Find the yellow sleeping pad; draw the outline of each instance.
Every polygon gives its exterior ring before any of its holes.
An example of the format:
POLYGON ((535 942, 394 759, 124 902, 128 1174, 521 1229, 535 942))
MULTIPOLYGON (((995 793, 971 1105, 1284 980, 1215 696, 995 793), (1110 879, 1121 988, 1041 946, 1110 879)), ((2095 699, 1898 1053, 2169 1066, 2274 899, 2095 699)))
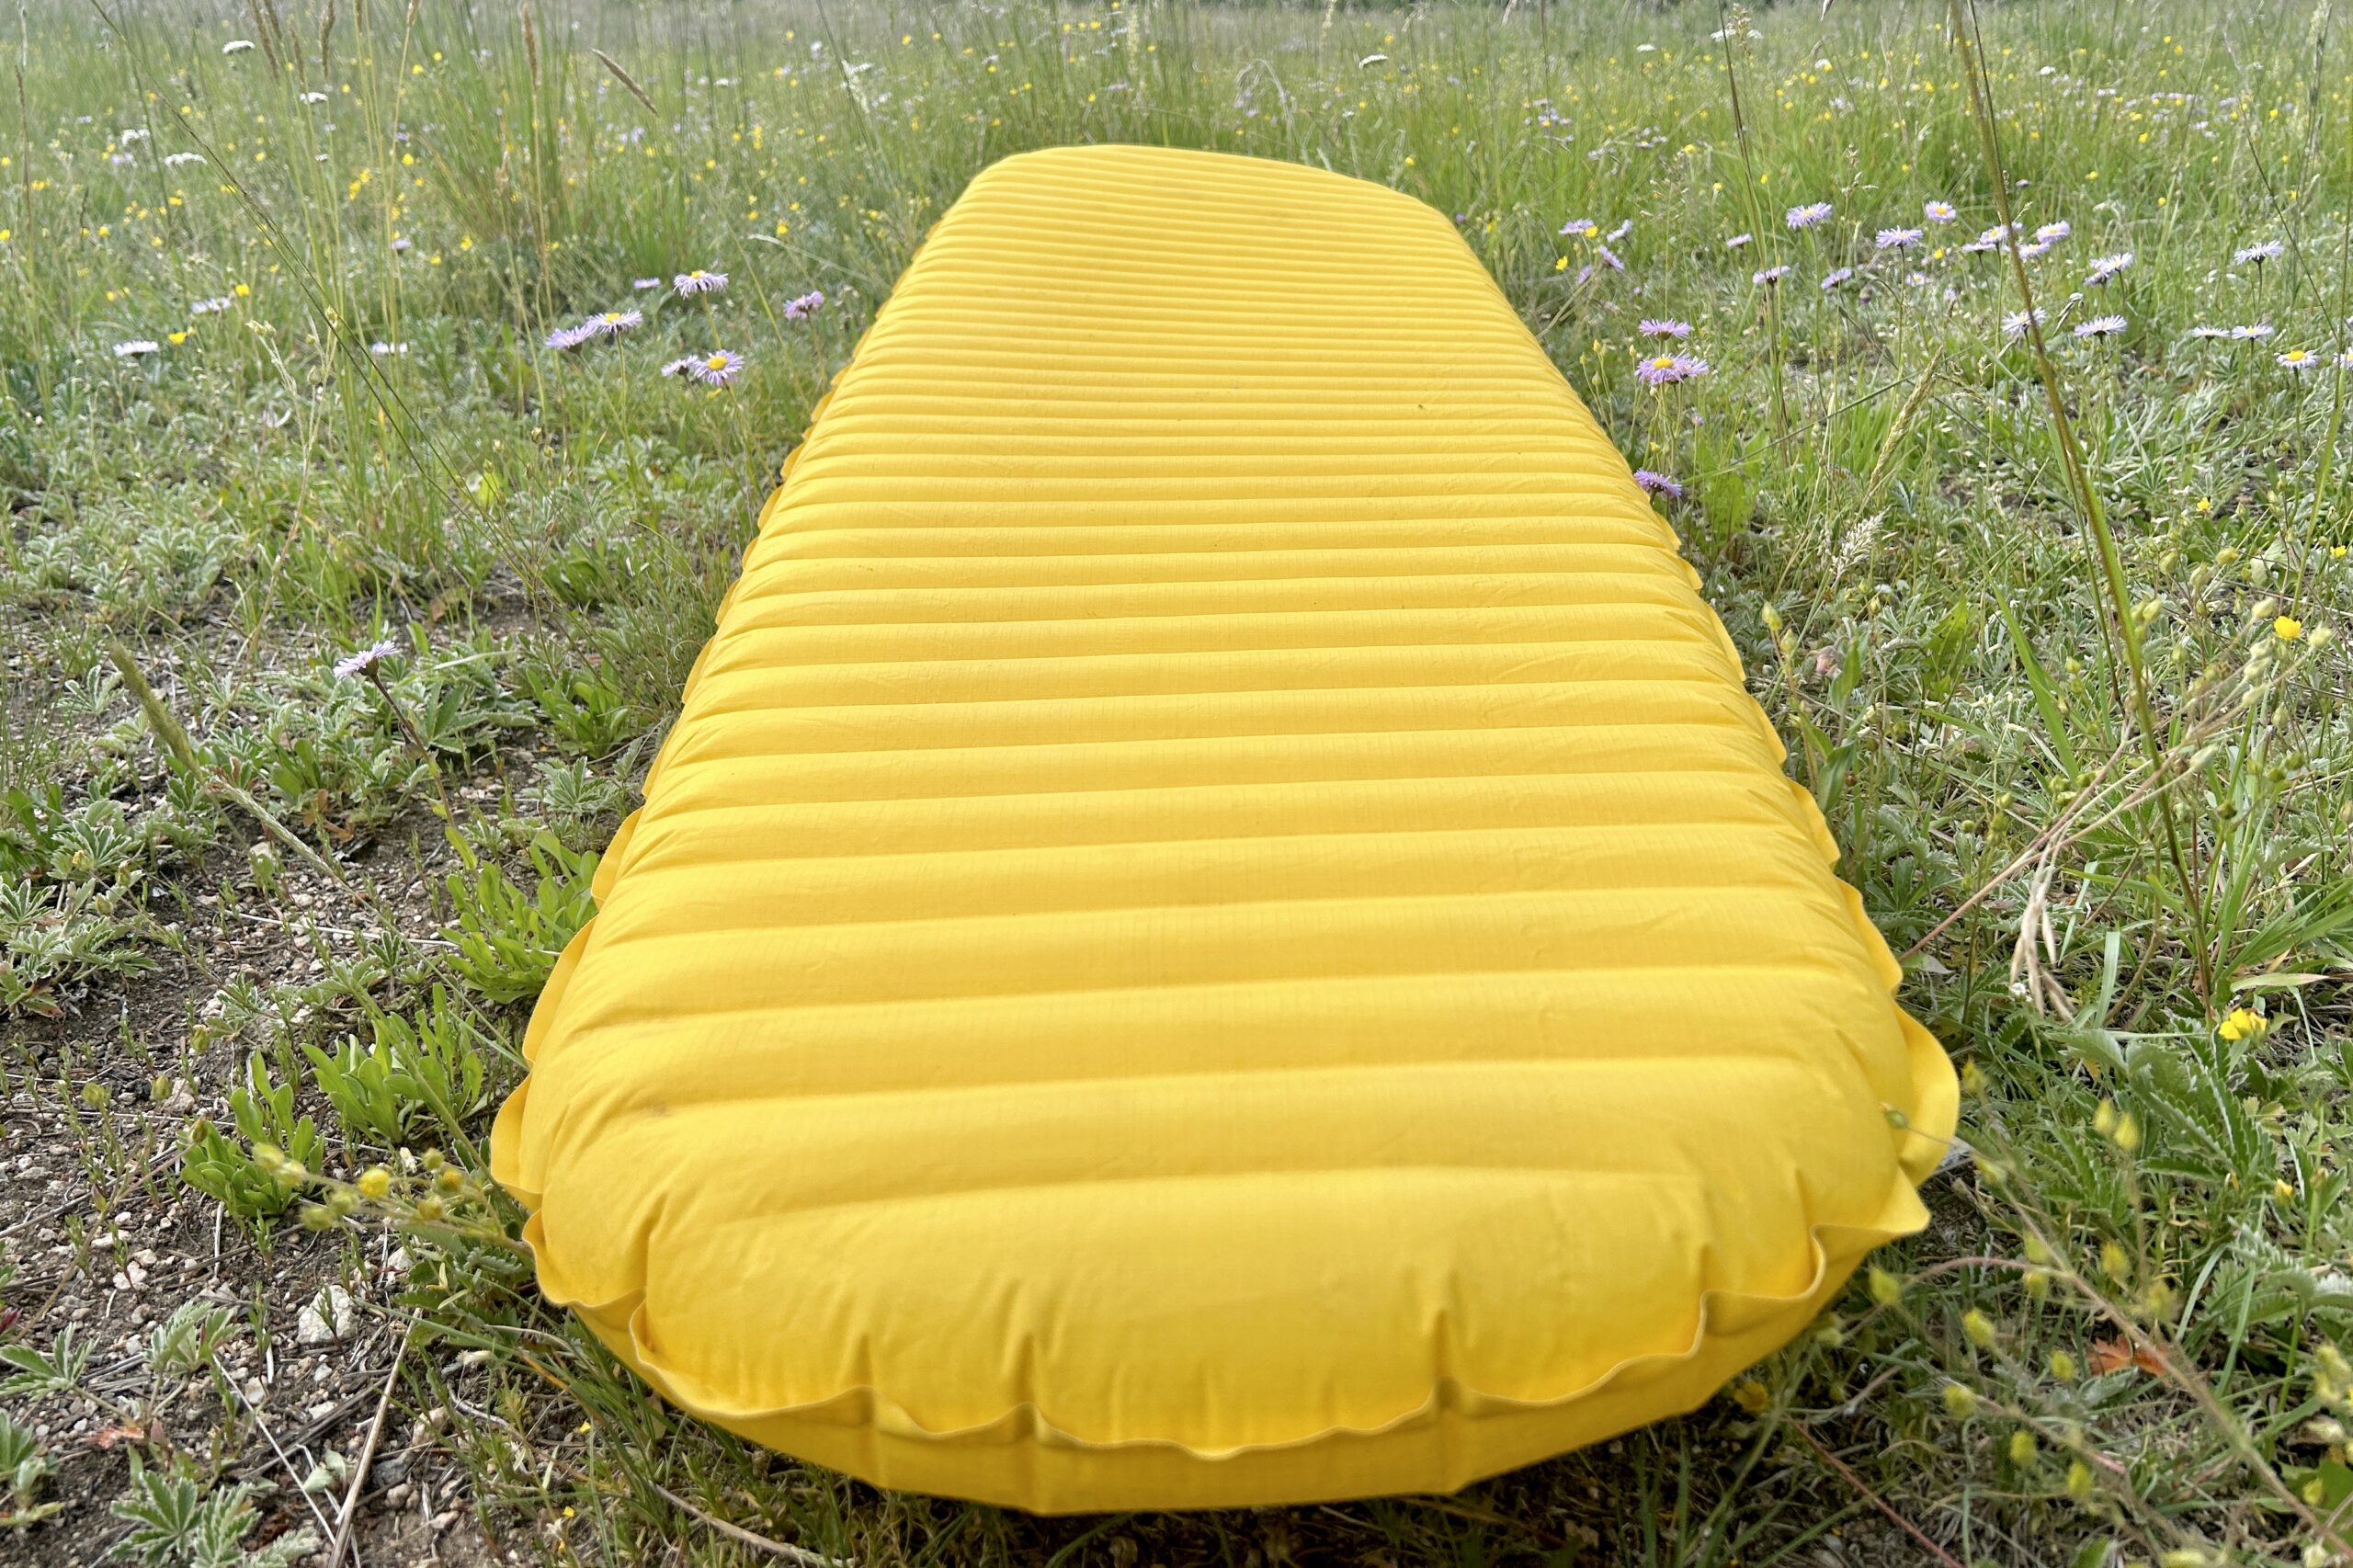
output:
POLYGON ((497 1119, 494 1169, 527 1207, 540 1283, 674 1404, 755 1440, 884 1485, 1056 1511, 1255 1505, 1443 1490, 1689 1408, 1804 1326, 1870 1248, 1924 1222, 1915 1189, 1952 1130, 1956 1085, 1937 1042, 1892 1000, 1899 968, 1831 867, 1836 849, 1744 683, 1741 661, 1625 464, 1444 217, 1391 190, 1307 168, 1187 151, 1093 146, 1021 155, 984 171, 925 243, 787 467, 635 814, 602 861, 597 919, 565 951, 529 1028, 530 1076, 497 1119))

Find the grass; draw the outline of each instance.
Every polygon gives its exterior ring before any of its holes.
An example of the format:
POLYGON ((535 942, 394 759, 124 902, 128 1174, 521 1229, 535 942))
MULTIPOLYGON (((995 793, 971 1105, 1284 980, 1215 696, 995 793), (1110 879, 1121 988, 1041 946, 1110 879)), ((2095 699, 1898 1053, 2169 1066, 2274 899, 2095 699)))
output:
POLYGON ((2353 604, 2346 357, 2353 299, 2353 40, 2329 8, 1874 3, 1768 11, 1143 5, 791 8, 63 6, 20 9, 0 176, 1 539, 0 1120, 0 1561, 271 1562, 354 1529, 369 1560, 743 1561, 806 1551, 867 1562, 2306 1563, 2347 1558, 2353 1267, 2353 712, 2340 631, 2353 604), (529 1008, 665 721, 777 468, 926 227, 992 158, 1077 140, 1175 142, 1321 164, 1407 190, 1448 212, 1631 460, 1682 484, 1668 507, 1927 1021, 1965 1068, 1967 1156, 1931 1181, 1932 1229, 1882 1256, 1830 1317, 1702 1413, 1444 1498, 1246 1514, 1049 1521, 871 1491, 681 1421, 538 1299, 479 1150, 529 1008), (1635 376, 1643 317, 1687 320, 1707 372, 1656 390, 1635 376), (550 331, 624 308, 642 324, 574 350, 544 347, 550 331), (724 389, 658 372, 721 348, 745 358, 724 389), (723 294, 632 287, 700 267, 731 276, 723 294))

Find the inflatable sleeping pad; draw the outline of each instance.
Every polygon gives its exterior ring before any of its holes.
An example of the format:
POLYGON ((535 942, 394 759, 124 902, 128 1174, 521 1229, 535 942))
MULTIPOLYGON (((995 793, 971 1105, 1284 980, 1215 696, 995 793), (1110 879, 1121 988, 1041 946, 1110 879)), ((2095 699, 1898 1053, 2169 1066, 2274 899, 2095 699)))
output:
POLYGON ((1252 1505, 1449 1489, 1691 1407, 1807 1324, 1870 1247, 1924 1223, 1916 1189, 1953 1126, 1955 1079, 1935 1040, 1892 1000, 1900 971, 1832 866, 1836 849, 1744 683, 1741 661, 1627 467, 1444 217, 1392 190, 1300 166, 1156 148, 1090 146, 1026 154, 990 167, 938 223, 792 455, 644 791, 597 874, 600 914, 563 954, 529 1029, 529 1076, 497 1118, 494 1173, 527 1206, 540 1282, 675 1405, 772 1448, 886 1485, 1054 1511, 1252 1505))

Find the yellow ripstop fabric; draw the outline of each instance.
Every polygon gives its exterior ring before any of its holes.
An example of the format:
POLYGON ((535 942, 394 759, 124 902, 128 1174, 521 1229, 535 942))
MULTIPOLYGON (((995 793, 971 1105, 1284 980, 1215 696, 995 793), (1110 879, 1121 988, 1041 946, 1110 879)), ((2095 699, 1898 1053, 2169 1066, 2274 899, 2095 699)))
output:
POLYGON ((540 1282, 675 1404, 760 1442, 882 1484, 1056 1511, 1245 1505, 1448 1489, 1690 1407, 1803 1326, 1871 1246, 1924 1222, 1915 1189, 1952 1130, 1956 1085, 1938 1044, 1892 1000, 1900 971, 1865 916, 1672 537, 1590 416, 1444 218, 1400 194, 1316 170, 1210 153, 1098 146, 1014 157, 981 174, 921 249, 788 466, 635 814, 599 869, 600 915, 564 954, 529 1031, 531 1074, 497 1119, 494 1169, 526 1205, 540 1282))

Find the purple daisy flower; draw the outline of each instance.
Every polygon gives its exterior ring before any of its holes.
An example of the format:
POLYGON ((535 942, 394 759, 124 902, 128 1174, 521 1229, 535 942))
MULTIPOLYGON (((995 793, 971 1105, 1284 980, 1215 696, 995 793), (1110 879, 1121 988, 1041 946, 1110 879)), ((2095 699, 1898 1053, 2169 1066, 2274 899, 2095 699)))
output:
POLYGON ((1605 244, 1597 243, 1596 250, 1600 258, 1614 270, 1621 272, 1626 270, 1623 261, 1605 244))
POLYGON ((1594 237, 1599 233, 1598 222, 1590 218, 1578 218, 1564 223, 1558 233, 1563 236, 1594 237))
POLYGON ((1745 246, 1753 242, 1753 234, 1744 232, 1728 238, 1725 243, 1726 248, 1735 250, 1745 246))
POLYGON ((161 352, 161 345, 153 340, 134 339, 117 343, 113 347, 113 353, 118 358, 130 359, 153 355, 161 352))
POLYGON ((642 324, 643 316, 638 310, 608 311, 591 317, 582 323, 576 330, 585 341, 598 337, 616 336, 642 324))
POLYGON ((1832 291, 1853 278, 1854 270, 1850 267, 1842 267, 1834 269, 1824 277, 1821 285, 1822 290, 1826 293, 1832 291))
POLYGON ((2233 257, 2234 265, 2245 265, 2251 263, 2259 266, 2269 260, 2278 258, 2284 251, 2283 242, 2272 240, 2242 248, 2234 252, 2233 257))
POLYGON ((592 334, 578 326, 552 329, 542 341, 548 348, 559 351, 568 351, 588 341, 592 334))
POLYGON ((1803 230, 1819 224, 1831 217, 1834 210, 1832 204, 1826 201, 1815 201, 1790 208, 1786 214, 1787 224, 1792 230, 1803 230))
POLYGON ((2283 352, 2275 356, 2276 362, 2283 368, 2301 373, 2317 368, 2323 361, 2322 357, 2309 350, 2299 348, 2283 352))
POLYGON ((742 356, 722 348, 699 358, 691 372, 694 378, 709 387, 722 388, 731 385, 741 372, 744 363, 742 356))
POLYGON ((1672 499, 1682 499, 1686 494, 1686 488, 1681 483, 1666 475, 1646 469, 1637 469, 1632 475, 1634 482, 1644 491, 1653 494, 1663 494, 1672 499))
POLYGON ((824 304, 824 297, 822 291, 813 290, 787 301, 783 309, 784 318, 790 321, 803 320, 813 315, 824 304))
POLYGON ((1677 384, 1707 373, 1710 368, 1705 360, 1681 354, 1661 354, 1640 360, 1635 373, 1645 384, 1654 387, 1677 384))
POLYGON ((1762 286, 1777 284, 1790 274, 1790 267, 1784 263, 1756 271, 1752 276, 1753 283, 1762 286))
POLYGON ((1923 208, 1924 216, 1927 221, 1940 223, 1952 222, 1957 217, 1957 211, 1950 203, 1941 200, 1929 200, 1923 208))
POLYGON ((2047 319, 2045 311, 2038 307, 2030 312, 2019 311, 2006 315, 2002 322, 2002 330, 2005 336, 2013 340, 2024 337, 2031 328, 2040 328, 2047 319))
POLYGON ((2070 236, 2072 233, 2071 223, 2063 220, 2040 225, 2034 233, 2034 242, 2047 247, 2070 236))
POLYGON ((1644 318, 1639 323, 1638 330, 1642 335, 1658 337, 1688 338, 1693 330, 1690 323, 1674 319, 1661 318, 1644 318))
POLYGON ((659 372, 663 377, 676 377, 685 379, 693 379, 696 369, 700 362, 698 357, 690 355, 679 357, 661 366, 659 372))
POLYGON ((2136 258, 2134 252, 2127 251, 2096 258, 2086 277, 2086 286, 2098 286, 2109 281, 2132 264, 2136 258))
POLYGON ((1924 232, 1921 228, 1887 228, 1879 231, 1876 237, 1876 248, 1882 250, 1908 248, 1921 241, 1924 232))
POLYGON ((728 275, 720 271, 698 268, 679 274, 673 278, 673 287, 681 297, 725 291, 729 282, 728 275))
POLYGON ((2072 332, 2080 338, 2097 338, 2109 336, 2122 332, 2129 324, 2122 314, 2106 314, 2090 318, 2075 325, 2072 332))
POLYGON ((337 679, 351 679, 366 672, 382 659, 396 655, 399 652, 398 644, 387 639, 356 652, 338 661, 333 668, 337 679))
POLYGON ((2273 335, 2275 328, 2267 322, 2251 324, 2233 326, 2229 332, 2230 338, 2238 341, 2260 341, 2273 335))

